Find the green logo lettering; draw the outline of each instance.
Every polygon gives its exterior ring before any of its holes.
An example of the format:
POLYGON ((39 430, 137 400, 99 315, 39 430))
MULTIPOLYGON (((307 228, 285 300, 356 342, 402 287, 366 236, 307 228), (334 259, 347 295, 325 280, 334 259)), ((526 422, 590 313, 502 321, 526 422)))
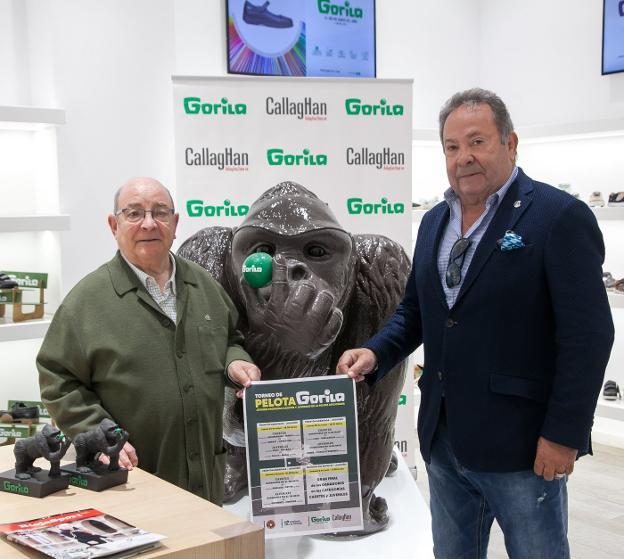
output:
POLYGON ((361 19, 363 16, 363 10, 358 7, 351 7, 350 2, 346 0, 343 5, 333 3, 329 0, 317 0, 317 5, 319 13, 337 16, 357 18, 361 19))
POLYGON ((233 104, 229 103, 228 99, 224 97, 219 102, 213 103, 203 103, 200 97, 185 97, 183 101, 185 114, 197 114, 201 113, 207 115, 244 115, 247 111, 247 105, 243 103, 239 103, 233 104))
POLYGON ((368 104, 362 103, 361 99, 357 98, 349 98, 345 100, 346 114, 352 116, 361 114, 365 116, 402 116, 404 113, 404 106, 400 104, 389 104, 387 100, 381 99, 378 104, 368 104))
POLYGON ((201 217, 202 215, 206 217, 232 217, 245 216, 249 211, 249 205, 233 205, 230 200, 224 200, 222 205, 213 205, 205 204, 203 200, 195 199, 191 200, 187 200, 186 205, 187 213, 189 217, 201 217))
POLYGON ((399 202, 395 203, 389 202, 387 198, 384 197, 377 203, 364 202, 362 198, 351 198, 347 199, 347 207, 348 213, 352 215, 365 214, 402 214, 405 212, 405 208, 404 204, 399 202))
POLYGON ((327 154, 312 154, 308 148, 304 149, 301 154, 293 154, 285 153, 283 149, 279 148, 271 148, 267 150, 267 160, 269 165, 274 166, 284 165, 291 166, 323 166, 327 165, 327 154))

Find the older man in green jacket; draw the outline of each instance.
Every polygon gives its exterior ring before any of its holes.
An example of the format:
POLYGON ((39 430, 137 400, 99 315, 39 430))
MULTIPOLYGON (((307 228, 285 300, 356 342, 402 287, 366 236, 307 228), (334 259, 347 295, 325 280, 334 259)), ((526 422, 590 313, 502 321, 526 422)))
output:
POLYGON ((242 347, 243 338, 236 328, 238 316, 233 304, 221 286, 202 268, 170 253, 179 217, 168 190, 155 179, 139 178, 127 182, 115 195, 115 211, 107 219, 120 249, 113 259, 80 281, 67 296, 55 314, 37 359, 42 399, 57 424, 71 437, 97 426, 103 418, 111 418, 131 434, 120 456, 120 465, 130 468, 140 462, 141 468, 220 505, 223 492, 224 452, 222 441, 222 415, 225 382, 243 387, 260 378, 260 372, 242 347))

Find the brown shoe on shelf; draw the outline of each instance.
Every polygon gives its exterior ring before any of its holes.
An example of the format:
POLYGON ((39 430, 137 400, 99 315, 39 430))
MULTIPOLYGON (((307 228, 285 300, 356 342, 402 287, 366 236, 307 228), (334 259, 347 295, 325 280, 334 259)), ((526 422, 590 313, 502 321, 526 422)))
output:
POLYGON ((614 289, 616 292, 624 294, 624 278, 615 282, 614 287, 614 289))

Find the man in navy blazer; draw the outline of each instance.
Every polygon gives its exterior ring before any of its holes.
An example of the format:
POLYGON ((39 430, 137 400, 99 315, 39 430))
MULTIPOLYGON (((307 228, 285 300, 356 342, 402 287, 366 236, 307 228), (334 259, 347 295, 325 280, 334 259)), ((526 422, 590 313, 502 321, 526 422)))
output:
POLYGON ((423 343, 425 354, 424 372, 420 380, 421 400, 418 422, 420 446, 429 476, 434 552, 437 558, 486 557, 490 528, 495 517, 503 531, 510 558, 569 558, 567 535, 567 480, 578 457, 591 452, 590 433, 596 404, 615 333, 603 281, 604 240, 588 205, 549 185, 532 180, 515 165, 518 141, 507 109, 501 99, 490 91, 474 89, 454 94, 440 112, 440 132, 450 185, 444 200, 425 215, 420 226, 411 271, 403 301, 381 331, 360 348, 345 351, 339 362, 338 371, 373 384, 423 343))

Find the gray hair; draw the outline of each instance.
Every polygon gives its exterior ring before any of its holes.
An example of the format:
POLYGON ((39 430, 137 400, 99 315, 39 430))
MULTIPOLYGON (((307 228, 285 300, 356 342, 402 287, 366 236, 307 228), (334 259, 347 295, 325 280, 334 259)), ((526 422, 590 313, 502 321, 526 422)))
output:
POLYGON ((139 177, 137 178, 128 180, 128 181, 118 188, 114 196, 114 209, 113 213, 116 215, 119 209, 119 203, 118 205, 120 195, 123 189, 129 184, 136 181, 150 181, 155 183, 162 187, 167 193, 170 199, 171 203, 171 208, 175 210, 175 207, 172 195, 168 188, 158 181, 154 179, 147 177, 139 177))
POLYGON ((510 135, 514 130, 513 124, 509 113, 506 106, 499 96, 494 93, 494 92, 479 88, 472 88, 455 94, 445 102, 439 113, 439 130, 440 140, 443 141, 443 130, 446 120, 453 111, 464 105, 472 108, 482 104, 486 104, 491 108, 494 118, 495 124, 500 135, 502 144, 506 144, 510 135))

